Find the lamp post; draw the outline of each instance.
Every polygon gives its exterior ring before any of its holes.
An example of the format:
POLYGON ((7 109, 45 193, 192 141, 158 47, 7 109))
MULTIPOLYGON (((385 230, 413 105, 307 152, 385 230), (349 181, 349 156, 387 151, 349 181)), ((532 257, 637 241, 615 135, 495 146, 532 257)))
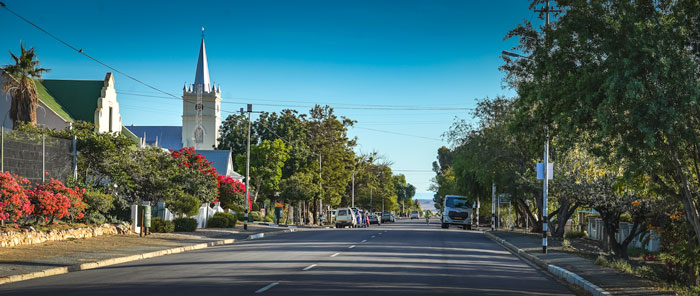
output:
MULTIPOLYGON (((543 232, 542 245, 543 253, 547 254, 547 242, 548 220, 548 202, 549 156, 549 137, 547 128, 545 125, 545 135, 543 167, 543 201, 542 206, 543 232)), ((561 10, 557 10, 551 9, 549 0, 546 0, 544 9, 535 10, 535 12, 545 12, 545 26, 549 27, 549 14, 552 12, 561 12, 561 10)), ((518 58, 532 59, 529 57, 506 51, 502 51, 502 55, 518 58)))
MULTIPOLYGON (((245 205, 244 214, 244 230, 248 230, 248 216, 250 205, 250 192, 249 181, 250 177, 249 173, 250 169, 250 144, 251 126, 251 122, 252 104, 247 104, 248 121, 247 134, 247 138, 246 161, 246 185, 245 183, 246 190, 245 205)), ((243 107, 239 110, 243 113, 243 107)))

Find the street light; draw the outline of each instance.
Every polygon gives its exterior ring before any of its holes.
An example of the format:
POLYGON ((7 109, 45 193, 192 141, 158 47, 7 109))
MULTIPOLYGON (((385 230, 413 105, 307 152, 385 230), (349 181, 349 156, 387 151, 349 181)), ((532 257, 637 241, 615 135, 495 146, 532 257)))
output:
MULTIPOLYGON (((542 208, 543 224, 543 234, 542 245, 543 253, 547 254, 547 250, 548 212, 548 190, 549 168, 549 138, 547 126, 545 126, 545 139, 544 148, 543 171, 543 204, 542 208)), ((546 0, 545 9, 535 10, 535 12, 545 13, 545 26, 549 27, 550 12, 561 12, 561 10, 552 9, 550 6, 549 0, 546 0)), ((502 55, 519 58, 524 58, 532 60, 532 58, 514 53, 503 50, 502 55)))

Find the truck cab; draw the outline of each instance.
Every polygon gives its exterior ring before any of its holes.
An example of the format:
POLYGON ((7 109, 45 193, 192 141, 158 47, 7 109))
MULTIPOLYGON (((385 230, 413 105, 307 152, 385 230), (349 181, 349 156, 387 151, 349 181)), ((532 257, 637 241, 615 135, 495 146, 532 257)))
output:
POLYGON ((461 228, 471 230, 472 226, 471 223, 472 205, 465 196, 451 195, 446 195, 443 202, 443 208, 441 220, 441 228, 449 228, 450 225, 455 225, 463 227, 461 228))

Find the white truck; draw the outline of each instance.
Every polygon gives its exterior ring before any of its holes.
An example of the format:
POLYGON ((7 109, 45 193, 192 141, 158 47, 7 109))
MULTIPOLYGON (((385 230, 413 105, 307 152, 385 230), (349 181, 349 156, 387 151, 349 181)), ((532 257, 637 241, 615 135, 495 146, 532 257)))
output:
POLYGON ((443 208, 441 218, 441 228, 449 228, 450 225, 455 225, 460 226, 464 229, 471 230, 472 226, 471 222, 472 206, 473 206, 465 196, 451 195, 446 195, 443 202, 443 208))

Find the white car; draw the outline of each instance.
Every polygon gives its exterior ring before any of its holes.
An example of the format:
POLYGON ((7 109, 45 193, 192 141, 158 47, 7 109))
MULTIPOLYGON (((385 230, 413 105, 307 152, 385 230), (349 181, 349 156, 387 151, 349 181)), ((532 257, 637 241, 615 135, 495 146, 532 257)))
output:
POLYGON ((410 217, 410 219, 420 219, 420 215, 418 211, 412 211, 410 217))
POLYGON ((348 208, 341 208, 336 210, 335 223, 336 228, 343 228, 347 226, 354 227, 355 227, 357 223, 355 215, 352 209, 348 208))

